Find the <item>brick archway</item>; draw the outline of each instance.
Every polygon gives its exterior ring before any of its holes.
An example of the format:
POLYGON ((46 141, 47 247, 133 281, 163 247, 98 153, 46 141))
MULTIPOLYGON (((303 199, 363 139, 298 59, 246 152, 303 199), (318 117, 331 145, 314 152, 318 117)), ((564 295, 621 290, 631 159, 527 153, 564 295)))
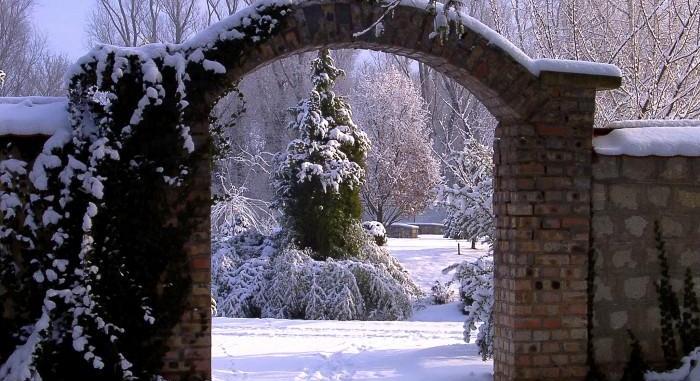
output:
MULTIPOLYGON (((280 58, 321 48, 360 48, 400 54, 423 62, 452 78, 475 94, 498 120, 495 147, 496 181, 494 198, 497 221, 497 242, 495 248, 495 380, 557 379, 583 380, 587 371, 587 287, 586 280, 590 230, 591 143, 596 91, 618 87, 621 79, 612 67, 589 64, 585 69, 589 74, 571 73, 582 68, 569 63, 531 60, 500 37, 474 20, 465 19, 466 34, 461 40, 453 36, 443 45, 431 38, 434 16, 426 10, 427 3, 402 2, 384 22, 384 33, 378 36, 372 31, 356 38, 352 34, 364 29, 380 17, 384 9, 375 3, 357 0, 314 1, 291 4, 289 11, 279 19, 278 33, 263 43, 248 43, 228 50, 226 41, 216 40, 226 25, 240 23, 251 11, 243 11, 184 45, 185 50, 201 48, 205 58, 222 64, 226 70, 225 79, 205 73, 191 73, 190 104, 187 113, 197 148, 206 152, 208 145, 208 114, 216 99, 224 94, 229 85, 254 70, 280 58)), ((188 246, 195 284, 190 302, 191 306, 174 334, 173 349, 165 360, 165 373, 174 377, 192 370, 203 378, 210 378, 210 361, 209 310, 210 244, 209 207, 203 204, 196 213, 200 225, 188 246)), ((210 192, 210 170, 208 158, 204 155, 196 169, 196 190, 191 196, 208 200, 210 192)))

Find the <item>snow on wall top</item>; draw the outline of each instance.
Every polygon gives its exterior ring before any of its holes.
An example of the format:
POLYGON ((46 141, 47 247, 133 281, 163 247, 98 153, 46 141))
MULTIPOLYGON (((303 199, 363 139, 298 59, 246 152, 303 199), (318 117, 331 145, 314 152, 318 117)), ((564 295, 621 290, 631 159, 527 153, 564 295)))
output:
MULTIPOLYGON (((622 73, 618 67, 614 65, 585 61, 578 61, 558 59, 532 59, 525 53, 506 38, 478 20, 462 12, 457 14, 452 11, 451 18, 457 20, 461 20, 465 27, 475 32, 500 48, 534 75, 539 76, 541 72, 545 71, 615 77, 622 77, 622 73)), ((426 9, 429 4, 427 0, 401 0, 402 5, 412 6, 419 8, 426 9)), ((437 8, 438 12, 442 12, 442 5, 438 3, 437 8)))
POLYGON ((615 121, 608 124, 607 128, 613 129, 630 128, 662 127, 700 127, 700 120, 689 119, 681 120, 656 120, 650 119, 648 120, 633 120, 615 121))
POLYGON ((626 121, 613 123, 608 127, 617 128, 605 136, 593 138, 593 147, 596 153, 604 155, 657 156, 688 156, 693 157, 700 156, 700 120, 666 121, 658 121, 649 120, 645 121, 626 121))
MULTIPOLYGON (((548 59, 532 59, 507 39, 476 19, 462 12, 458 14, 451 12, 450 17, 454 19, 460 19, 467 28, 482 36, 491 43, 499 47, 534 75, 539 76, 541 72, 545 71, 615 77, 621 77, 622 73, 618 67, 614 65, 583 61, 579 61, 548 59)), ((181 45, 185 50, 194 50, 200 48, 212 47, 218 39, 242 38, 241 33, 231 32, 232 28, 244 25, 245 19, 254 15, 263 7, 276 5, 281 6, 297 5, 302 3, 306 0, 259 0, 252 5, 221 21, 214 24, 200 32, 181 45)), ((430 5, 427 0, 400 0, 400 5, 426 10, 430 5)), ((442 4, 437 4, 438 12, 442 11, 442 4)))
POLYGON ((67 131, 71 130, 67 106, 68 100, 64 97, 10 97, 0 98, 0 136, 7 135, 17 135, 21 136, 40 135, 44 135, 51 136, 60 130, 67 131))

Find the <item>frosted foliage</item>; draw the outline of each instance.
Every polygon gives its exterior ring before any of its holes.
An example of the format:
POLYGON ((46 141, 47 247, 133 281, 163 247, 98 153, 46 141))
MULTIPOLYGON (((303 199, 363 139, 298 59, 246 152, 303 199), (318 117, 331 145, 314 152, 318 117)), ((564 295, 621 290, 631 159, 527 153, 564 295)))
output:
POLYGON ((697 347, 686 356, 681 359, 681 364, 678 368, 664 372, 656 372, 650 371, 644 374, 644 381, 695 381, 700 380, 700 347, 697 347))
POLYGON ((212 297, 216 303, 217 316, 254 316, 259 314, 253 305, 253 299, 260 291, 259 287, 265 283, 262 279, 269 257, 263 254, 273 252, 272 241, 257 233, 249 232, 232 236, 226 236, 221 240, 212 241, 212 274, 211 289, 212 297))
POLYGON ((444 284, 437 280, 431 288, 431 293, 432 299, 435 304, 445 304, 451 302, 454 296, 454 290, 450 287, 452 283, 450 282, 444 284))
POLYGON ((247 189, 234 185, 229 176, 219 175, 219 196, 215 200, 211 208, 211 219, 212 235, 216 237, 223 237, 230 236, 242 233, 249 229, 260 232, 267 233, 271 232, 275 224, 275 220, 270 210, 270 203, 250 197, 245 196, 247 189))
MULTIPOLYGON (((345 74, 342 70, 335 68, 329 55, 322 55, 312 61, 313 74, 312 78, 313 88, 308 97, 289 110, 296 116, 288 128, 298 133, 299 137, 288 144, 286 151, 277 158, 278 164, 277 172, 279 177, 300 183, 318 181, 324 191, 338 192, 342 184, 353 188, 361 185, 364 177, 364 171, 358 163, 350 159, 345 151, 351 150, 366 151, 369 146, 369 141, 364 133, 353 123, 350 108, 342 97, 338 97, 331 89, 336 79, 345 74)), ((276 188, 285 187, 284 181, 276 188)))
POLYGON ((493 316, 494 292, 493 277, 494 265, 491 257, 483 257, 474 262, 464 262, 453 265, 443 270, 443 272, 455 271, 453 280, 459 282, 459 291, 464 307, 466 318, 464 325, 464 337, 466 342, 470 342, 471 332, 478 329, 476 343, 479 348, 479 352, 484 360, 493 357, 493 316), (477 323, 481 323, 477 328, 477 323))
POLYGON ((355 118, 365 131, 373 143, 367 158, 367 180, 362 189, 361 197, 367 212, 378 221, 387 226, 405 217, 421 213, 434 200, 434 189, 440 180, 439 174, 440 168, 439 163, 432 150, 432 142, 429 135, 427 110, 419 89, 407 76, 394 67, 389 67, 385 71, 369 72, 360 77, 352 98, 356 110, 355 118))
POLYGON ((366 221, 362 224, 363 228, 367 231, 367 233, 374 237, 382 237, 386 235, 386 230, 384 226, 384 225, 377 221, 366 221))
POLYGON ((493 187, 493 174, 492 149, 471 137, 467 137, 463 150, 451 152, 446 162, 447 169, 457 182, 451 185, 446 184, 440 187, 436 203, 447 210, 447 217, 445 221, 445 236, 449 238, 476 239, 486 238, 490 244, 494 237, 493 187))
POLYGON ((217 304, 219 316, 326 320, 402 320, 411 316, 413 302, 421 293, 408 274, 388 251, 370 242, 363 248, 364 258, 338 261, 332 259, 317 261, 312 258, 312 251, 289 248, 281 250, 275 249, 266 242, 260 245, 247 247, 257 251, 256 256, 245 258, 240 255, 240 245, 227 245, 220 248, 213 258, 212 288, 217 304))

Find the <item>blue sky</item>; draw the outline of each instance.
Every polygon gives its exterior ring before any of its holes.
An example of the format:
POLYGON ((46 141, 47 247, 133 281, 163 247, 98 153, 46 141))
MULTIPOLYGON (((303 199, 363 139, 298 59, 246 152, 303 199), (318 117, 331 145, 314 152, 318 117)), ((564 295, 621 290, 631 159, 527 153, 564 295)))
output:
POLYGON ((70 60, 75 60, 87 52, 86 38, 84 29, 87 22, 88 15, 95 0, 37 0, 34 12, 34 26, 42 33, 46 36, 50 49, 57 53, 62 53, 68 56, 70 60))

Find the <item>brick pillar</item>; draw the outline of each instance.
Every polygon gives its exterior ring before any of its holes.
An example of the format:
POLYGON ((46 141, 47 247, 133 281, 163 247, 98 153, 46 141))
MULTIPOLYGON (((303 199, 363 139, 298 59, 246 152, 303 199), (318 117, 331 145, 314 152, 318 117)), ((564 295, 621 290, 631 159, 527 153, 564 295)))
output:
POLYGON ((188 298, 187 305, 179 324, 175 327, 168 343, 170 350, 165 356, 163 374, 169 381, 185 380, 190 381, 211 380, 211 304, 210 283, 211 275, 210 207, 211 167, 209 155, 208 125, 206 117, 201 117, 193 124, 192 134, 196 149, 194 156, 193 180, 188 199, 195 207, 192 217, 196 225, 185 248, 189 258, 189 270, 192 281, 192 291, 188 298))
POLYGON ((495 262, 495 380, 583 380, 587 372, 587 287, 586 281, 590 225, 591 147, 596 87, 566 74, 542 73, 538 106, 526 121, 502 121, 496 132, 495 154, 496 174, 494 201, 497 231, 495 262))

